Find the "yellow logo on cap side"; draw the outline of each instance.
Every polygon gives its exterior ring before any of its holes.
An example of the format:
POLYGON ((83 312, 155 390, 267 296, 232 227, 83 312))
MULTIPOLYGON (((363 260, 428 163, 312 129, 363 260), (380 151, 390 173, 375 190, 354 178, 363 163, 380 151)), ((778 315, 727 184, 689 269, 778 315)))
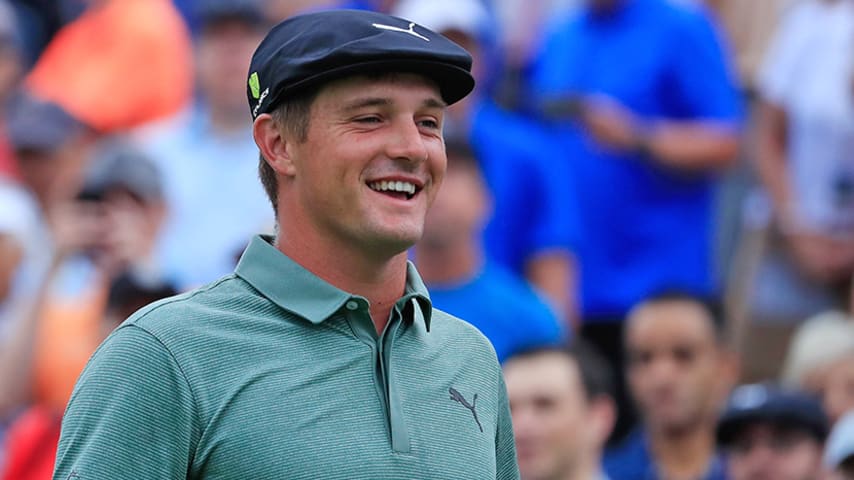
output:
POLYGON ((257 72, 254 72, 250 75, 248 83, 253 98, 258 99, 260 98, 260 83, 259 78, 257 72))

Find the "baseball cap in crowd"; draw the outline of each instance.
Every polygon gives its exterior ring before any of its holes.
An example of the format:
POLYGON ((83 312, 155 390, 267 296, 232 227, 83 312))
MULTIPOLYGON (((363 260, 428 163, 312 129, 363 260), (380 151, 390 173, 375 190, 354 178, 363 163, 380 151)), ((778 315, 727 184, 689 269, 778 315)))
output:
POLYGON ((152 202, 162 200, 163 196, 163 187, 160 172, 151 159, 139 148, 135 146, 129 141, 121 139, 113 139, 98 146, 85 175, 82 188, 78 198, 92 200, 100 200, 107 191, 118 189, 125 190, 144 202, 152 202))
POLYGON ((850 411, 839 420, 833 428, 827 441, 825 448, 824 462, 826 466, 832 469, 839 468, 844 462, 849 461, 854 457, 854 411, 850 411))
POLYGON ((823 442, 827 435, 829 427, 827 417, 817 399, 803 392, 783 389, 776 386, 765 384, 751 384, 737 387, 730 396, 717 425, 717 443, 722 446, 728 446, 745 427, 757 423, 763 423, 797 428, 809 432, 818 442, 823 442))
POLYGON ((261 43, 252 58, 247 92, 252 118, 271 111, 284 99, 299 92, 348 75, 401 71, 421 74, 435 81, 445 102, 451 104, 465 97, 474 88, 474 79, 470 73, 472 59, 467 51, 447 38, 411 21, 375 12, 355 10, 326 10, 294 16, 275 26, 261 43))
POLYGON ((202 0, 197 3, 195 11, 196 16, 202 26, 228 20, 239 20, 251 25, 260 26, 268 24, 264 8, 261 0, 202 0))
POLYGON ((25 93, 14 99, 6 113, 6 126, 8 138, 13 149, 19 151, 27 150, 47 152, 55 150, 75 135, 80 133, 84 130, 84 126, 61 107, 55 103, 39 99, 31 95, 25 93))
POLYGON ((436 32, 442 33, 452 31, 456 31, 467 35, 473 38, 480 38, 490 22, 489 13, 481 0, 401 0, 393 11, 394 15, 413 20, 426 27, 436 32))

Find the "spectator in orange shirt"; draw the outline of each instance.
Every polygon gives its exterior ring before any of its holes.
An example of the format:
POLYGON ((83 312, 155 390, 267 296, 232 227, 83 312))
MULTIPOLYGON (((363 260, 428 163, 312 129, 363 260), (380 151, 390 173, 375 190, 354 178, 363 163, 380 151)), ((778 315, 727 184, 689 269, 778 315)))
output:
POLYGON ((86 124, 101 132, 124 130, 165 117, 179 110, 190 99, 192 88, 192 61, 190 34, 182 18, 170 0, 91 0, 87 10, 78 18, 59 31, 38 60, 27 80, 27 85, 37 96, 56 102, 86 124))

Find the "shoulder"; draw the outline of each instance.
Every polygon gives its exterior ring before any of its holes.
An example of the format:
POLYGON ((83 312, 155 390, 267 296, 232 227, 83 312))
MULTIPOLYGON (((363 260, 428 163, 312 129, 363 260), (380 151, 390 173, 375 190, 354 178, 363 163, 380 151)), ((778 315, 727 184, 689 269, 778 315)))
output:
POLYGON ((437 308, 433 308, 432 312, 430 333, 428 334, 431 341, 442 345, 444 349, 454 352, 458 355, 467 356, 480 362, 493 363, 497 366, 497 356, 491 343, 478 329, 468 322, 437 308))
POLYGON ((607 450, 603 457, 603 463, 604 469, 610 478, 619 479, 646 478, 645 474, 651 466, 652 461, 645 443, 645 435, 642 430, 637 430, 632 433, 618 445, 607 450))

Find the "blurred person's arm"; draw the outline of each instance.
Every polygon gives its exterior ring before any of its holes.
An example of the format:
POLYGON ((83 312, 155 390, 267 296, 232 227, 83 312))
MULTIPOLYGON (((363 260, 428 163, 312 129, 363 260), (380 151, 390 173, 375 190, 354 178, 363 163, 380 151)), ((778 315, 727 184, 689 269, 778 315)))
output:
POLYGON ((663 120, 645 123, 628 109, 611 99, 595 98, 586 102, 582 119, 585 126, 598 141, 613 148, 640 153, 645 157, 668 167, 691 171, 722 170, 733 165, 738 155, 740 144, 738 129, 730 122, 707 120, 663 120))
POLYGON ((7 298, 11 289, 13 278, 23 257, 23 249, 19 241, 14 236, 2 233, 0 233, 0 304, 2 304, 7 298))
POLYGON ((574 258, 569 252, 555 250, 538 254, 529 260, 526 266, 526 277, 548 300, 555 309, 559 317, 571 330, 575 330, 578 325, 579 316, 577 299, 575 294, 578 276, 574 258))

